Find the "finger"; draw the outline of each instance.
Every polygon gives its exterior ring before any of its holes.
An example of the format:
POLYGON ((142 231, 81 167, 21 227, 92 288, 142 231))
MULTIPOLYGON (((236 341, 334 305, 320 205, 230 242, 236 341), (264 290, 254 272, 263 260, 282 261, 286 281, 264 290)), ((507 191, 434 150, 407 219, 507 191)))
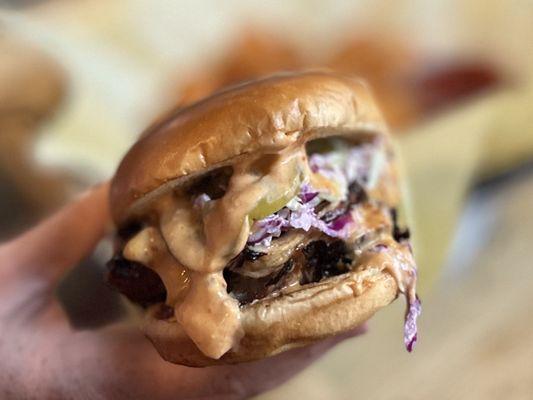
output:
MULTIPOLYGON (((347 339, 362 334, 366 329, 362 327, 342 335, 324 340, 311 345, 287 351, 278 355, 254 362, 226 366, 197 369, 181 367, 179 372, 184 381, 196 382, 193 386, 183 385, 179 388, 192 397, 196 391, 199 398, 216 398, 222 400, 247 398, 269 390, 284 383, 302 371, 316 361, 339 343, 347 339)), ((169 385, 162 385, 167 391, 160 393, 160 398, 167 398, 174 388, 169 385)), ((170 365, 163 371, 171 371, 170 365)), ((172 382, 172 378, 165 381, 172 382)))
MULTIPOLYGON (((102 394, 104 398, 139 398, 162 399, 176 398, 183 399, 195 398, 200 399, 237 399, 246 398, 280 385, 304 369, 340 342, 366 331, 363 327, 333 338, 327 339, 312 345, 288 351, 279 355, 259 361, 236 365, 220 366, 205 368, 192 368, 171 364, 163 360, 152 346, 137 329, 128 324, 122 324, 107 327, 99 331, 86 331, 73 333, 68 326, 62 327, 63 334, 54 330, 53 337, 61 348, 62 354, 61 360, 62 364, 57 368, 65 383, 79 381, 81 375, 88 387, 102 394), (115 391, 120 387, 120 395, 115 391)), ((77 393, 83 398, 83 392, 78 389, 77 393)))
POLYGON ((367 330, 366 324, 337 336, 324 340, 308 346, 288 351, 276 356, 272 357, 250 364, 245 364, 230 368, 238 368, 238 370, 230 372, 241 386, 239 391, 249 396, 257 394, 274 388, 284 383, 301 372, 306 368, 315 362, 340 343, 348 339, 364 334, 367 330))
POLYGON ((0 252, 1 267, 11 268, 12 276, 26 279, 33 277, 45 280, 50 285, 54 285, 67 269, 75 265, 89 253, 105 233, 110 217, 108 202, 108 196, 109 184, 105 183, 90 190, 52 216, 47 219, 34 228, 2 246, 0 252))

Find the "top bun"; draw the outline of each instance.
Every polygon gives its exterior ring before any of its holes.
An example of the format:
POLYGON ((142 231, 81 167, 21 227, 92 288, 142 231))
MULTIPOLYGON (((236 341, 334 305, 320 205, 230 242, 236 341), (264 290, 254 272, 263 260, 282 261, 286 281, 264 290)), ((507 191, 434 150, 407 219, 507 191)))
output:
POLYGON ((244 154, 260 151, 278 151, 298 141, 305 141, 329 135, 349 135, 359 132, 386 132, 385 125, 368 88, 362 81, 340 75, 324 72, 282 73, 281 74, 229 88, 188 107, 173 112, 149 128, 123 159, 112 182, 111 191, 111 205, 113 217, 117 225, 122 225, 142 208, 144 197, 162 186, 169 187, 185 176, 193 176, 232 162, 236 158, 244 154))

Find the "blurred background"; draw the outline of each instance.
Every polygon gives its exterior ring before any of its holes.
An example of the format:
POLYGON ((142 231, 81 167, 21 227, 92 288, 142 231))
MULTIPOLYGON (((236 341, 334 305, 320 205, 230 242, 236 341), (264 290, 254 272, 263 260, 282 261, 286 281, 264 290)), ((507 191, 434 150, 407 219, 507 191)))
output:
MULTIPOLYGON (((296 398, 321 399, 533 399, 533 178, 533 1, 459 0, 412 1, 312 0, 258 1, 84 0, 0 0, 0 240, 7 239, 27 228, 90 185, 110 178, 122 155, 152 120, 171 108, 186 105, 225 86, 281 70, 327 68, 364 77, 370 82, 401 151, 410 201, 408 208, 415 236, 424 309, 420 324, 420 343, 413 354, 406 353, 402 344, 402 301, 380 312, 370 323, 370 333, 337 348, 293 381, 264 395, 261 399, 296 398)), ((106 248, 102 245, 92 257, 66 277, 58 292, 75 326, 89 330, 125 316, 122 302, 102 283, 106 248)))

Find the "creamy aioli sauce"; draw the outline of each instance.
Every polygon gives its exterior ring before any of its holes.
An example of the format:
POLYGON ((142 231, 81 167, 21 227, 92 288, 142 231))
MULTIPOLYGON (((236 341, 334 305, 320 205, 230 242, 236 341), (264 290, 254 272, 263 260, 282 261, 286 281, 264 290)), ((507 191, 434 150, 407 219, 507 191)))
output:
POLYGON ((406 298, 409 305, 416 300, 416 282, 417 280, 415 262, 408 245, 397 243, 391 239, 386 241, 380 241, 379 243, 385 245, 384 249, 377 251, 365 251, 358 260, 355 270, 365 270, 369 268, 377 268, 380 270, 384 270, 390 273, 397 283, 399 290, 406 298))
MULTIPOLYGON (((144 229, 127 244, 123 253, 126 258, 146 265, 155 270, 161 277, 167 290, 167 304, 175 307, 176 318, 185 331, 205 355, 217 359, 238 344, 243 335, 239 302, 228 294, 222 272, 227 263, 244 249, 250 232, 250 215, 255 213, 259 204, 274 204, 284 196, 294 197, 294 183, 309 182, 316 186, 329 189, 334 193, 344 189, 331 186, 331 182, 311 172, 308 164, 304 144, 273 155, 262 155, 233 165, 234 171, 225 194, 222 198, 208 202, 203 210, 194 208, 190 196, 174 192, 163 196, 157 204, 157 211, 159 215, 159 230, 153 227, 144 229)), ((416 275, 413 258, 406 246, 402 246, 391 240, 386 251, 374 252, 364 252, 356 269, 363 270, 372 268, 387 269, 396 280, 400 291, 413 300, 416 275)), ((357 211, 356 220, 361 221, 359 228, 364 230, 377 225, 387 225, 384 214, 369 209, 357 211)))
POLYGON ((309 181, 312 187, 318 190, 324 191, 331 194, 331 199, 339 199, 343 197, 346 188, 341 188, 336 181, 329 179, 322 174, 318 174, 312 173, 309 169, 308 171, 309 181))
POLYGON ((206 246, 206 240, 203 230, 202 217, 199 212, 193 208, 190 200, 185 197, 179 197, 171 193, 160 199, 158 206, 160 218, 160 230, 168 246, 169 250, 176 259, 190 270, 195 271, 202 271, 204 263, 206 246))
POLYGON ((243 330, 241 326, 239 305, 238 301, 228 294, 226 288, 226 284, 221 271, 213 273, 202 273, 194 272, 191 277, 191 287, 185 300, 177 310, 176 315, 179 322, 185 331, 198 347, 206 356, 217 359, 239 343, 243 335, 243 330))
POLYGON ((387 209, 371 204, 365 203, 353 209, 351 214, 354 221, 353 227, 349 237, 345 241, 350 244, 353 243, 364 235, 375 234, 379 234, 383 231, 391 226, 390 215, 387 209))
POLYGON ((140 263, 154 270, 160 276, 167 291, 166 304, 173 306, 182 297, 188 288, 189 284, 189 274, 185 268, 170 254, 165 243, 158 230, 153 227, 149 227, 142 230, 128 242, 123 251, 123 255, 126 259, 140 263))
POLYGON ((183 301, 178 307, 176 313, 178 320, 185 331, 203 353, 213 358, 219 358, 238 343, 242 337, 242 329, 240 323, 240 312, 238 302, 228 294, 222 272, 227 263, 243 250, 249 235, 251 222, 248 216, 262 200, 274 200, 286 194, 296 176, 308 166, 304 146, 299 146, 280 153, 246 160, 233 166, 234 172, 230 180, 228 189, 222 198, 209 202, 204 212, 194 209, 190 198, 171 193, 164 198, 159 205, 160 229, 169 250, 176 259, 192 271, 191 287, 183 301))

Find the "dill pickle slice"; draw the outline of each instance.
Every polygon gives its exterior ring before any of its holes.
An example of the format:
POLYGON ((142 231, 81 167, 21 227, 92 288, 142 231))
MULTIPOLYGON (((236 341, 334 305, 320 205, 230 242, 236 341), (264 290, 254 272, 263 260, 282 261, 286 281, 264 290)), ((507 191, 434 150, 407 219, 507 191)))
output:
POLYGON ((295 164, 293 169, 294 175, 290 181, 289 185, 273 181, 271 185, 272 189, 268 191, 265 197, 261 198, 253 210, 248 215, 250 222, 264 218, 278 211, 282 208, 292 199, 298 194, 303 180, 303 176, 302 171, 295 164))

